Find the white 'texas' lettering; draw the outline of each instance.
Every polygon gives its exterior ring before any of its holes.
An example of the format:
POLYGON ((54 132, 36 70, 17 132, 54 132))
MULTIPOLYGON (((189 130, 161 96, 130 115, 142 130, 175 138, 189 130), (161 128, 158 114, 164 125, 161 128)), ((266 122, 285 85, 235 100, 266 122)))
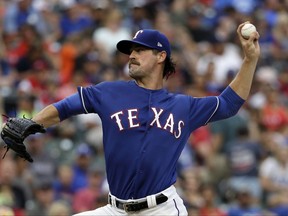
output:
POLYGON ((154 126, 152 125, 156 122, 158 128, 162 128, 161 123, 160 125, 159 118, 160 116, 164 110, 162 109, 161 108, 159 112, 156 111, 158 110, 154 107, 153 107, 151 108, 154 113, 154 119, 150 124, 150 126, 154 126))
POLYGON ((167 117, 166 123, 163 129, 167 130, 167 127, 171 128, 170 129, 170 133, 173 133, 174 121, 173 113, 172 115, 171 112, 168 118, 167 117))
POLYGON ((133 112, 137 112, 135 113, 138 114, 138 110, 136 109, 131 109, 129 110, 128 111, 128 117, 130 128, 139 127, 140 124, 139 123, 135 124, 134 125, 133 119, 137 119, 137 115, 133 115, 133 112))
POLYGON ((122 131, 124 129, 121 123, 120 117, 119 116, 120 114, 123 115, 123 111, 121 111, 116 113, 112 115, 111 114, 111 119, 115 118, 116 120, 116 122, 118 126, 120 131, 122 131))
POLYGON ((177 138, 178 139, 181 135, 181 128, 184 126, 184 122, 183 121, 179 121, 178 124, 178 136, 175 131, 174 134, 175 138, 177 138), (182 127, 181 126, 182 124, 182 127))
MULTIPOLYGON (((162 129, 174 135, 175 138, 177 139, 181 136, 182 132, 182 128, 185 126, 184 121, 180 120, 175 126, 175 119, 173 113, 170 113, 166 120, 161 117, 164 111, 163 109, 159 108, 151 107, 151 109, 154 113, 154 117, 150 124, 151 127, 154 126, 160 129, 162 129), (164 126, 163 128, 161 124, 161 122, 164 126), (174 126, 176 127, 177 125, 177 129, 175 128, 174 130, 174 126)), ((138 109, 128 109, 126 114, 126 110, 124 116, 124 111, 120 111, 115 113, 111 115, 111 119, 114 119, 120 131, 126 129, 140 127, 141 125, 139 121, 137 121, 138 119, 138 109), (128 122, 129 125, 125 126, 125 129, 122 123, 123 118, 127 118, 128 122)))

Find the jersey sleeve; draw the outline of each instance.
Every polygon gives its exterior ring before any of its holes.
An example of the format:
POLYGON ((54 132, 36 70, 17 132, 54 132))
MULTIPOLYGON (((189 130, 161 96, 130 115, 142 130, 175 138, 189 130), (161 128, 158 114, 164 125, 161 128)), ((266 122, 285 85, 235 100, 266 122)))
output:
POLYGON ((101 95, 102 97, 101 90, 101 84, 98 84, 98 85, 86 87, 87 88, 82 87, 78 87, 78 93, 79 93, 82 106, 86 114, 87 113, 96 113, 100 110, 99 109, 101 102, 101 95))
POLYGON ((78 93, 76 93, 60 101, 53 104, 56 109, 58 110, 60 121, 62 121, 70 117, 71 116, 84 113, 84 110, 78 93))
POLYGON ((217 110, 214 115, 213 115, 209 121, 215 121, 225 119, 233 116, 236 115, 239 110, 242 106, 244 104, 245 100, 240 97, 229 85, 217 98, 219 99, 219 106, 217 110))
POLYGON ((192 98, 190 107, 189 124, 191 127, 191 131, 192 131, 208 123, 212 116, 214 115, 217 110, 219 106, 219 101, 218 97, 214 96, 207 96, 209 97, 192 98))
POLYGON ((99 110, 100 102, 100 96, 101 98, 100 90, 101 88, 96 85, 95 86, 83 87, 79 87, 77 88, 78 92, 60 101, 53 104, 56 108, 58 111, 60 120, 63 121, 63 120, 68 118, 71 116, 80 114, 97 113, 97 110, 99 110))
POLYGON ((192 130, 198 127, 205 125, 209 122, 225 119, 231 117, 236 114, 241 107, 245 101, 240 97, 228 86, 219 96, 211 96, 199 98, 193 98, 191 103, 190 118, 190 125, 196 126, 192 130))

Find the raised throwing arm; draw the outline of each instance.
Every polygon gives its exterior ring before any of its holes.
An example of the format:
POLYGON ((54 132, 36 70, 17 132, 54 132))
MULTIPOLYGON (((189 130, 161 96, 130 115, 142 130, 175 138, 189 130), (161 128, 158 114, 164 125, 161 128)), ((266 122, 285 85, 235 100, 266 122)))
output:
POLYGON ((260 47, 258 42, 259 36, 258 32, 253 32, 249 38, 250 39, 245 39, 241 34, 241 29, 244 25, 246 22, 244 23, 243 23, 238 26, 237 33, 241 43, 244 55, 244 57, 242 65, 239 71, 236 76, 232 81, 229 86, 243 99, 245 100, 248 98, 250 91, 255 71, 256 67, 260 54, 260 47))

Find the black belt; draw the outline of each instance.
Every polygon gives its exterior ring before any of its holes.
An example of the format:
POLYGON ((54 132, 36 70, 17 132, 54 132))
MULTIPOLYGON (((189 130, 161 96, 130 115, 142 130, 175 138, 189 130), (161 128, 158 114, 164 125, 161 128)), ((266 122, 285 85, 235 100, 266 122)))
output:
MULTIPOLYGON (((116 207, 123 210, 127 212, 134 212, 146 209, 148 208, 148 205, 147 200, 141 201, 135 201, 123 202, 116 199, 115 201, 116 207)), ((155 197, 157 205, 158 205, 167 201, 168 199, 168 197, 163 194, 160 194, 155 197)), ((111 195, 109 195, 108 199, 108 203, 111 204, 112 204, 111 197, 111 195)))

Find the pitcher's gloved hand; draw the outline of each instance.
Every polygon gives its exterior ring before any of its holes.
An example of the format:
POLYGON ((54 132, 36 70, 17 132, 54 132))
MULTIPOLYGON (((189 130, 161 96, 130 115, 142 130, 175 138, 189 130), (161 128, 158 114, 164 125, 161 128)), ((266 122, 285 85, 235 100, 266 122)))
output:
POLYGON ((19 156, 30 162, 33 162, 33 160, 29 153, 27 152, 26 147, 23 143, 26 137, 32 134, 38 133, 44 133, 46 132, 45 128, 41 125, 30 119, 23 117, 24 118, 12 117, 8 117, 7 121, 3 127, 1 133, 1 137, 5 143, 6 145, 7 150, 3 157, 4 158, 9 149, 11 149, 19 156))

